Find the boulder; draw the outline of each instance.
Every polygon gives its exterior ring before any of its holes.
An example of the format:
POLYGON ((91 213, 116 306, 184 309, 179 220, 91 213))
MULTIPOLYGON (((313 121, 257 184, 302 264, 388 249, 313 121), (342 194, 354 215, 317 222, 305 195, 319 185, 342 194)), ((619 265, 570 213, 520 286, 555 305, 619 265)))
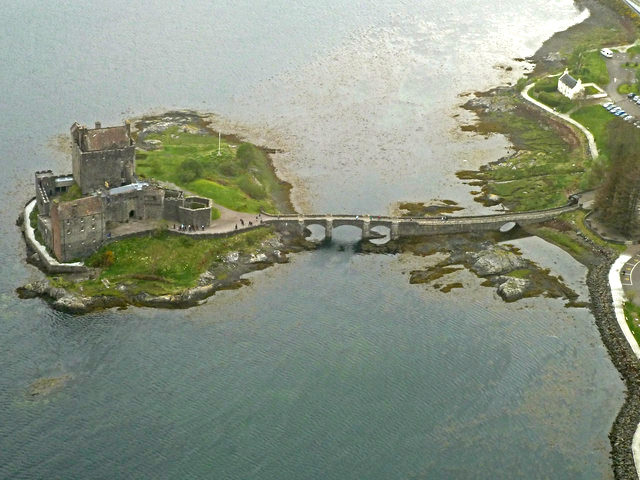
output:
POLYGON ((477 253, 472 256, 471 268, 478 276, 497 275, 509 272, 518 269, 525 268, 526 262, 518 255, 511 251, 501 247, 495 247, 495 248, 477 253))
POLYGON ((256 254, 252 254, 250 257, 250 263, 263 263, 268 261, 267 255, 263 253, 260 253, 256 254))
POLYGON ((508 277, 505 281, 498 286, 497 292, 505 301, 510 302, 515 301, 523 297, 532 284, 530 280, 521 278, 508 277))
POLYGON ((83 298, 68 294, 59 298, 53 303, 53 307, 57 310, 76 314, 89 312, 89 308, 83 298))

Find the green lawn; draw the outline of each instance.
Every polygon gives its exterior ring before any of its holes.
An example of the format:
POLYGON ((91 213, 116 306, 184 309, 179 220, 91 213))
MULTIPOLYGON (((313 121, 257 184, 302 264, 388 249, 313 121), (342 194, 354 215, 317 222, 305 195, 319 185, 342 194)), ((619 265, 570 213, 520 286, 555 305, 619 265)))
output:
POLYGON ((603 56, 597 51, 589 51, 582 54, 580 63, 572 65, 569 68, 571 75, 582 80, 583 83, 593 82, 601 86, 606 86, 609 82, 609 77, 608 70, 603 56))
POLYGON ((620 84, 617 88, 618 93, 622 94, 635 93, 637 94, 638 90, 638 85, 636 84, 630 84, 622 83, 624 84, 620 84))
POLYGON ((163 144, 160 149, 149 151, 138 151, 136 158, 136 171, 140 176, 171 182, 182 188, 212 199, 217 203, 233 210, 256 213, 261 209, 270 212, 277 212, 277 199, 287 198, 286 188, 276 177, 269 160, 262 150, 250 144, 242 144, 236 147, 223 140, 221 146, 221 155, 218 155, 218 135, 207 135, 185 132, 181 127, 172 127, 161 133, 148 135, 146 139, 158 140, 163 144))
POLYGON ((196 285, 199 277, 207 268, 229 252, 234 251, 254 253, 262 242, 274 234, 269 228, 261 228, 228 237, 201 239, 185 236, 177 236, 164 232, 142 237, 127 238, 104 246, 85 261, 88 265, 102 268, 99 278, 76 283, 70 283, 65 286, 86 295, 119 295, 116 284, 126 285, 130 293, 146 292, 155 295, 177 293, 196 285), (102 282, 104 278, 112 284, 108 289, 102 282))
POLYGON ((631 47, 627 50, 627 54, 629 58, 633 58, 635 55, 640 54, 640 45, 636 45, 631 47))
POLYGON ((599 104, 586 106, 579 109, 572 113, 571 117, 583 125, 593 134, 600 154, 604 159, 608 159, 608 136, 607 127, 610 122, 621 120, 610 113, 599 104))

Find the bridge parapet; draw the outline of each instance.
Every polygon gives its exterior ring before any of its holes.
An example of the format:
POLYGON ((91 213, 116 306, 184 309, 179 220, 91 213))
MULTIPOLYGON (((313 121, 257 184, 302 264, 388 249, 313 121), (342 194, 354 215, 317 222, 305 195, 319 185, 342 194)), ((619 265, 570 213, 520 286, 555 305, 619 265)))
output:
POLYGON ((554 218, 561 214, 580 208, 577 203, 573 202, 564 206, 544 210, 472 216, 412 217, 373 216, 371 215, 297 214, 271 215, 261 212, 263 223, 273 225, 277 228, 302 233, 309 225, 322 225, 325 229, 325 238, 331 238, 333 229, 345 225, 355 226, 362 229, 362 239, 371 239, 371 229, 380 226, 388 228, 390 232, 390 238, 394 240, 400 237, 462 233, 497 230, 507 222, 514 222, 522 225, 543 222, 554 218))

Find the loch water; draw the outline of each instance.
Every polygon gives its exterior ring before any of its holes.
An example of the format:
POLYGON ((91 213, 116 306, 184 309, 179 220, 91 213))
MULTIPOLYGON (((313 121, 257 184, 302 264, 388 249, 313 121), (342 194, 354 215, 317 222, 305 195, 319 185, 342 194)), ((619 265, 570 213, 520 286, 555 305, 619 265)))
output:
MULTIPOLYGON (((566 308, 562 300, 537 298, 506 304, 469 272, 459 271, 450 278, 465 286, 448 294, 409 282, 408 272, 427 264, 430 259, 408 255, 366 255, 357 252, 358 231, 345 226, 334 230, 334 241, 316 251, 293 256, 291 262, 249 275, 251 286, 217 294, 200 307, 179 311, 132 308, 75 316, 55 312, 40 300, 18 300, 14 288, 40 274, 25 262, 25 248, 14 220, 30 196, 34 170, 49 168, 61 173, 70 171, 70 160, 55 147, 73 122, 112 124, 135 115, 186 107, 218 113, 231 131, 236 123, 267 143, 287 149, 275 159, 280 173, 294 183, 294 199, 301 210, 385 214, 400 200, 453 199, 472 212, 481 210, 453 173, 499 158, 510 148, 503 136, 478 137, 459 131, 473 117, 459 107, 471 92, 514 81, 528 66, 512 59, 532 54, 548 36, 585 18, 570 0, 545 0, 488 2, 417 0, 235 1, 45 2, 0 0, 0 107, 0 197, 0 478, 432 479, 469 478, 610 478, 608 431, 623 400, 623 386, 599 338, 592 315, 584 308, 566 308), (41 399, 28 398, 27 387, 41 377, 70 376, 63 388, 41 399)), ((562 251, 534 238, 519 245, 528 257, 562 275, 586 301, 585 270, 562 251)))

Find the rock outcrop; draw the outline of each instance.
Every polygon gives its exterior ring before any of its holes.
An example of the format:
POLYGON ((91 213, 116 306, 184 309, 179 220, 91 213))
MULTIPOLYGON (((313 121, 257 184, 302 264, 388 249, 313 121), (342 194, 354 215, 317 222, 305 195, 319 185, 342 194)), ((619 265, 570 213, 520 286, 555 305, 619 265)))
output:
POLYGON ((526 261, 514 252, 506 248, 497 245, 495 248, 484 250, 476 254, 472 255, 471 269, 479 276, 498 275, 526 267, 526 261))

